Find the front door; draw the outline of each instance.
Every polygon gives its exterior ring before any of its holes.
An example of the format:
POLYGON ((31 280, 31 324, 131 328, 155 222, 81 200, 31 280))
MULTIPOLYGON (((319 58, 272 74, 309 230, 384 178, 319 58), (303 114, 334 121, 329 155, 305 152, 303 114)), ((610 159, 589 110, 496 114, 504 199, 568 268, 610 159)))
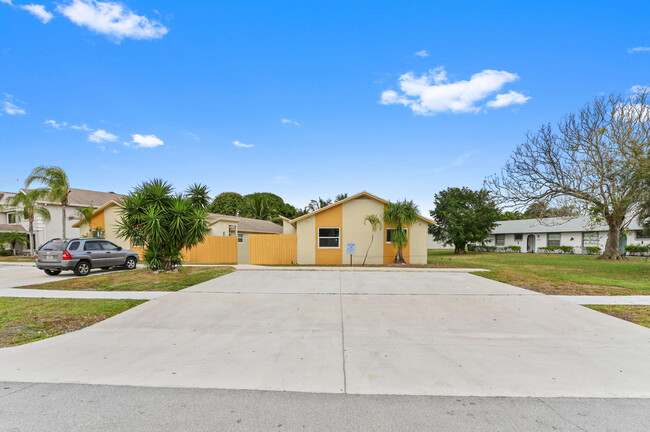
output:
POLYGON ((535 252, 535 240, 536 240, 534 235, 529 235, 527 238, 527 252, 535 252))
POLYGON ((627 242, 627 238, 626 234, 621 234, 619 242, 620 252, 625 255, 626 251, 627 242))

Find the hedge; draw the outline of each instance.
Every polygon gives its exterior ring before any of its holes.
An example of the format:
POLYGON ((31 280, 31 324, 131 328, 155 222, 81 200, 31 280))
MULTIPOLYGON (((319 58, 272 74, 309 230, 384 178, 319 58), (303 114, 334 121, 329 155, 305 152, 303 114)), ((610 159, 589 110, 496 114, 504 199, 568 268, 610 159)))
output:
POLYGON ((511 246, 499 247, 493 246, 479 245, 469 244, 467 247, 468 251, 483 252, 521 252, 521 246, 511 246))
POLYGON ((562 253, 573 254, 575 249, 571 246, 550 246, 548 247, 539 247, 538 250, 541 251, 546 251, 541 253, 562 253))
POLYGON ((599 255, 601 252, 601 248, 596 246, 590 246, 585 248, 587 252, 587 254, 592 255, 599 255))
POLYGON ((627 245, 625 249, 627 253, 633 254, 636 255, 643 255, 649 253, 650 253, 650 246, 631 245, 627 245))

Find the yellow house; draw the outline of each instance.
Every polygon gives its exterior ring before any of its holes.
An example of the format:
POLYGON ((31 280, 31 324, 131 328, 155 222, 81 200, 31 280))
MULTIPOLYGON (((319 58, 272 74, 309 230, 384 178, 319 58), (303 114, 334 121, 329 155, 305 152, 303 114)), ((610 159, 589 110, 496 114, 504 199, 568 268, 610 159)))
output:
MULTIPOLYGON (((389 202, 366 192, 363 192, 303 216, 290 220, 283 217, 283 234, 297 234, 297 263, 307 265, 311 264, 324 265, 349 264, 348 244, 354 245, 352 264, 362 264, 367 252, 366 264, 382 265, 392 263, 395 256, 395 249, 390 242, 391 231, 395 228, 382 223, 380 230, 373 234, 370 224, 364 222, 367 215, 377 215, 381 217, 389 202)), ((418 222, 406 228, 408 237, 408 244, 403 251, 404 258, 410 264, 427 264, 427 249, 428 227, 436 223, 420 215, 418 222)))

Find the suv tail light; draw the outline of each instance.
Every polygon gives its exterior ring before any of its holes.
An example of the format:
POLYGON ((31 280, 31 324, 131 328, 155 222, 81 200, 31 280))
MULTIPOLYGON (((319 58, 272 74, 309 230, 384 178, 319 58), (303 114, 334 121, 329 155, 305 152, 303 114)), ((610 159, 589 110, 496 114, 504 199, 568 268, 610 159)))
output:
POLYGON ((67 251, 63 251, 62 256, 62 260, 71 260, 71 256, 69 252, 67 251))
POLYGON ((38 250, 35 254, 35 259, 38 260, 39 259, 38 250))

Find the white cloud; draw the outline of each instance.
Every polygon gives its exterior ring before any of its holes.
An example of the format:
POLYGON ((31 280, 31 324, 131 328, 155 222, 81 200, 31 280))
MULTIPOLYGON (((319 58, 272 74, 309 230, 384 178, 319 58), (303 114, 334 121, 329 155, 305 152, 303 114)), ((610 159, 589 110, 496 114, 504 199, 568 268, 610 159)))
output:
POLYGON ((643 52, 650 52, 650 47, 646 47, 640 46, 639 47, 635 47, 631 48, 628 49, 628 53, 631 54, 643 52))
POLYGON ((65 128, 66 128, 67 124, 66 122, 59 123, 54 120, 47 120, 43 123, 50 126, 56 129, 61 130, 65 128))
POLYGON ((105 130, 99 129, 89 135, 88 140, 97 143, 110 142, 114 142, 118 140, 118 136, 107 132, 105 130))
POLYGON ((300 125, 301 124, 296 121, 290 119, 284 118, 282 118, 281 121, 282 125, 287 126, 289 125, 300 126, 300 125))
POLYGON ((511 105, 522 104, 526 103, 531 97, 526 96, 521 93, 513 91, 509 91, 508 93, 502 94, 498 94, 495 99, 487 102, 486 106, 492 108, 499 108, 506 107, 511 105))
POLYGON ((90 129, 85 123, 81 125, 71 125, 70 128, 75 130, 92 131, 91 127, 90 129))
POLYGON ((469 151, 459 156, 450 163, 449 165, 453 167, 459 167, 464 165, 467 160, 474 156, 477 152, 478 151, 469 151))
POLYGON ((187 132, 184 134, 196 141, 198 141, 200 140, 198 136, 195 134, 191 132, 187 132))
POLYGON ((0 3, 3 3, 13 6, 13 4, 11 0, 0 0, 0 3))
POLYGON ((630 88, 629 92, 633 94, 637 94, 642 92, 645 91, 650 91, 650 85, 646 86, 640 85, 635 85, 630 88))
POLYGON ((441 112, 462 113, 476 113, 482 110, 482 102, 492 94, 498 91, 506 84, 517 80, 520 76, 505 71, 487 70, 472 75, 470 80, 465 80, 450 82, 445 67, 441 66, 417 77, 413 72, 409 72, 399 77, 400 93, 393 90, 387 90, 382 93, 380 103, 385 105, 400 104, 410 108, 417 115, 434 115, 441 112))
POLYGON ((2 104, 2 111, 9 115, 26 115, 26 110, 18 106, 14 102, 14 98, 11 94, 4 93, 5 98, 2 104))
POLYGON ((283 176, 277 176, 273 179, 273 183, 282 184, 290 184, 291 182, 287 177, 283 176))
POLYGON ((48 23, 54 16, 53 14, 47 11, 43 5, 35 4, 30 4, 26 5, 20 5, 19 7, 27 11, 38 19, 44 24, 48 23))
POLYGON ((140 39, 155 39, 162 38, 169 30, 158 21, 136 14, 121 3, 113 2, 105 2, 93 0, 72 0, 69 4, 57 6, 57 11, 79 26, 84 26, 100 34, 106 35, 120 41, 125 38, 140 39))
POLYGON ((139 148, 153 148, 164 145, 164 142, 153 134, 146 135, 136 134, 132 134, 132 143, 123 143, 127 146, 131 146, 139 148))
POLYGON ((415 53, 414 54, 414 55, 419 57, 424 58, 429 56, 429 54, 426 50, 422 50, 415 53))
POLYGON ((233 145, 237 147, 244 148, 250 148, 255 146, 250 144, 245 144, 237 140, 233 142, 233 145))

